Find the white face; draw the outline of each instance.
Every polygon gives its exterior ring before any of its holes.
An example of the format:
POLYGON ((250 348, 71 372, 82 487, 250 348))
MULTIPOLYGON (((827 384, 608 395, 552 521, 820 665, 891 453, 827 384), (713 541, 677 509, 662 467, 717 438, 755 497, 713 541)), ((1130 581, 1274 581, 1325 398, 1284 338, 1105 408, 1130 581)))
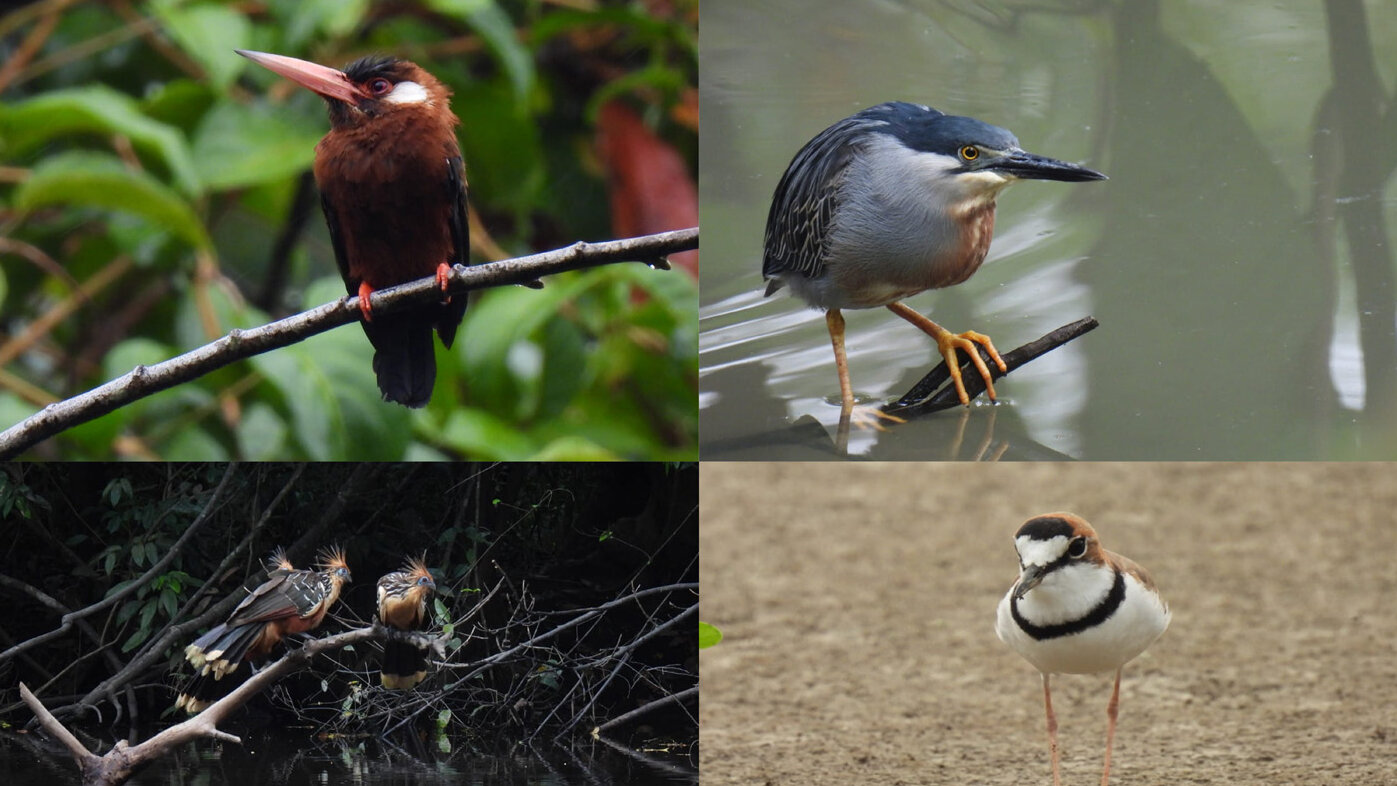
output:
POLYGON ((1063 536, 1057 536, 1045 541, 1024 536, 1016 539, 1015 546, 1024 566, 1035 565, 1041 567, 1056 561, 1065 553, 1071 542, 1070 538, 1063 536))
POLYGON ((397 104, 413 104, 426 103, 429 97, 425 88, 418 83, 410 81, 404 81, 396 84, 391 92, 384 96, 382 100, 397 104))

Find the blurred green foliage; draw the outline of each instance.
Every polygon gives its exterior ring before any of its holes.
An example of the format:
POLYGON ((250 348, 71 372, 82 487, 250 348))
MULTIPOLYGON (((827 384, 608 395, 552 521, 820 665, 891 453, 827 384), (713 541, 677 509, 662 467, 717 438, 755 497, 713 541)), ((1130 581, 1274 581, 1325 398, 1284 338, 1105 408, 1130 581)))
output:
MULTIPOLYGON (((158 1, 139 3, 35 3, 0 15, 0 339, 0 428, 132 369, 200 347, 231 329, 255 326, 345 295, 307 171, 328 124, 322 100, 233 54, 235 47, 269 51, 338 66, 372 51, 402 56, 419 63, 451 87, 475 208, 493 242, 508 256, 611 236, 606 173, 593 141, 599 102, 615 98, 631 106, 696 169, 697 2, 599 4, 430 0, 390 4, 356 0, 268 0, 256 3, 158 1)), ((506 288, 480 293, 468 310, 454 350, 437 349, 438 381, 430 406, 416 413, 381 401, 370 369, 371 348, 359 327, 350 325, 212 373, 70 430, 29 453, 36 458, 311 459, 678 459, 697 455, 697 285, 687 273, 626 264, 552 277, 542 291, 506 288)))

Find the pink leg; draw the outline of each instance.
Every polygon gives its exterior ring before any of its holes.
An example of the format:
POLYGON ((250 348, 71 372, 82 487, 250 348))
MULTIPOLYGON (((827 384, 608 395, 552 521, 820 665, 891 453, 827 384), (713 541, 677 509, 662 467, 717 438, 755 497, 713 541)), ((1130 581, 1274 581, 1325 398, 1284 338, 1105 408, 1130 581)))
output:
POLYGON ((1119 694, 1121 674, 1121 669, 1118 669, 1115 679, 1114 689, 1107 708, 1108 718, 1108 731, 1107 735, 1104 767, 1101 786, 1108 786, 1110 769, 1111 755, 1114 736, 1118 713, 1119 694))
POLYGON ((1050 675, 1043 672, 1043 682, 1048 731, 1050 744, 1051 766, 1054 786, 1060 786, 1059 763, 1059 755, 1057 739, 1057 723, 1052 707, 1050 689, 1050 675))

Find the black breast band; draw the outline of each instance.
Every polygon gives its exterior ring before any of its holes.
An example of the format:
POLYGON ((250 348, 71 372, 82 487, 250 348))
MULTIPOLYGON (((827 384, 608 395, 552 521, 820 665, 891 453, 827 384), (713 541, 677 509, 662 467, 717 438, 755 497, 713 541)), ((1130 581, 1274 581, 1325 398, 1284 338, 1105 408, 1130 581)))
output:
POLYGON ((1039 641, 1072 635, 1104 622, 1111 617, 1123 602, 1125 594, 1125 583, 1123 573, 1116 569, 1114 582, 1108 595, 1088 613, 1078 619, 1052 625, 1039 626, 1030 622, 1019 613, 1018 600, 1011 598, 1011 615, 1017 625, 1029 636, 1039 641))

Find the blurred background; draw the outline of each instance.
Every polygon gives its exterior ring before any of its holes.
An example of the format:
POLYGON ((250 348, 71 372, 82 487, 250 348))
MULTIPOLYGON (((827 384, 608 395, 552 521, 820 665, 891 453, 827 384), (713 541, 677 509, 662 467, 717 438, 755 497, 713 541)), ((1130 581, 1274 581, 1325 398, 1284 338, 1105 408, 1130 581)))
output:
MULTIPOLYGON (((799 147, 829 124, 873 104, 901 98, 1009 128, 1029 151, 1086 164, 1111 176, 1109 182, 1084 185, 1025 183, 1003 193, 988 262, 968 283, 907 300, 948 328, 986 332, 1003 352, 1089 314, 1102 326, 995 385, 1004 404, 938 413, 888 431, 852 433, 846 453, 869 458, 1305 459, 1397 457, 1397 324, 1392 233, 1397 207, 1390 181, 1397 159, 1397 11, 1388 3, 1347 0, 1231 3, 1069 0, 1042 3, 860 2, 813 5, 789 0, 756 4, 715 0, 704 7, 701 218, 710 228, 700 307, 700 395, 703 458, 829 459, 842 455, 829 438, 838 417, 838 386, 823 315, 785 294, 762 298, 762 237, 773 188, 799 147)), ((939 360, 931 341, 884 309, 846 312, 851 375, 856 393, 875 401, 899 397, 939 360)))
MULTIPOLYGON (((279 53, 339 67, 364 54, 383 53, 413 60, 450 86, 471 188, 474 262, 498 259, 566 245, 696 225, 694 171, 697 161, 697 2, 494 2, 490 0, 155 2, 45 0, 0 11, 0 428, 130 370, 201 346, 236 328, 254 327, 344 296, 309 168, 328 121, 322 99, 233 54, 236 47, 279 53)), ((418 413, 380 402, 370 366, 371 348, 358 326, 346 326, 154 395, 57 437, 30 452, 31 457, 192 459, 681 458, 696 455, 696 252, 676 256, 673 274, 627 263, 550 278, 541 292, 510 286, 485 293, 468 311, 454 350, 437 348, 438 380, 430 406, 418 413)))

